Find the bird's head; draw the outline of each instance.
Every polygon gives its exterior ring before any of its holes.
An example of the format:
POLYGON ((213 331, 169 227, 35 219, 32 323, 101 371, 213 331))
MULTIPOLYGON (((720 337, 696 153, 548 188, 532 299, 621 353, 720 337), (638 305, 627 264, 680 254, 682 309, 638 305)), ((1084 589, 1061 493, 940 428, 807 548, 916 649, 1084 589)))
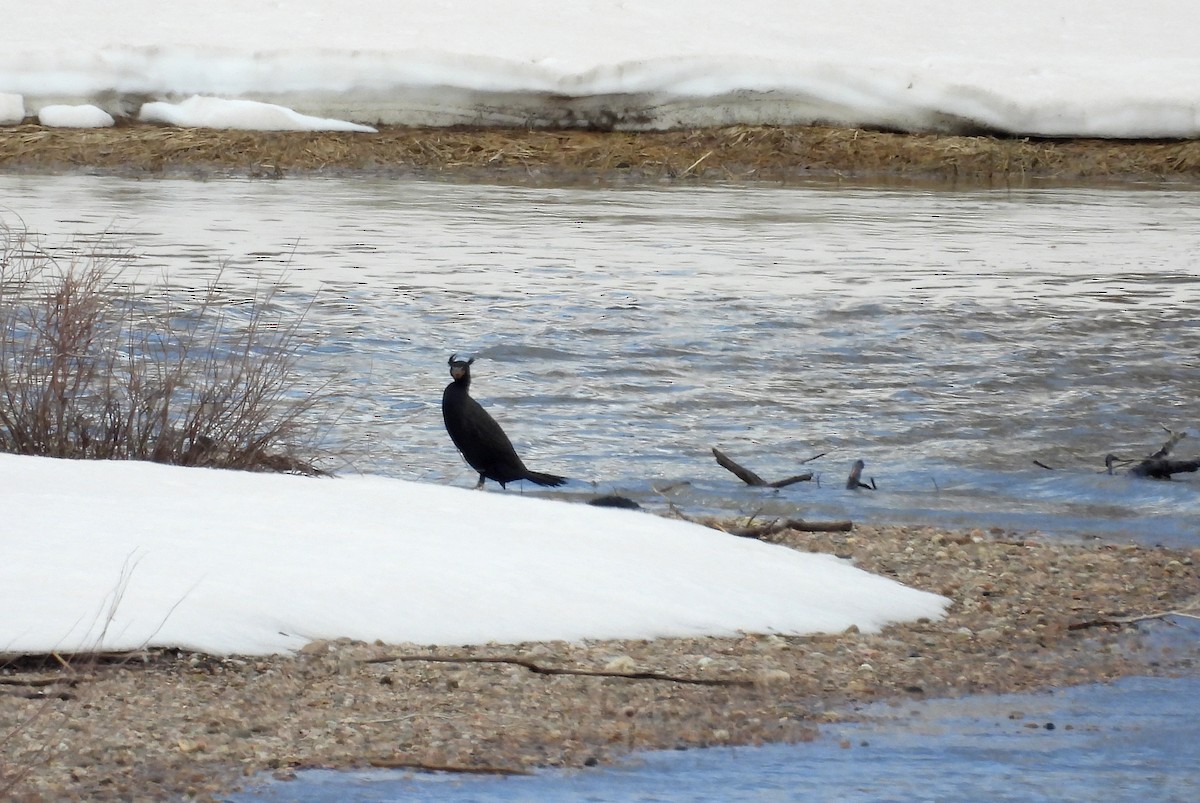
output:
POLYGON ((451 377, 457 381, 470 376, 470 366, 474 361, 474 357, 467 360, 458 359, 457 354, 452 354, 448 361, 451 377))

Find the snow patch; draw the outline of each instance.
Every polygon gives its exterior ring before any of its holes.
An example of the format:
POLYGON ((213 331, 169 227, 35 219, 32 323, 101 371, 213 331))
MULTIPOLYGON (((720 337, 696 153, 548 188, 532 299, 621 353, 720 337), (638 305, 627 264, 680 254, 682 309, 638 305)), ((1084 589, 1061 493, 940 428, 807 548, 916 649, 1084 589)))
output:
POLYGON ((0 125, 10 125, 17 124, 23 121, 25 115, 23 95, 18 94, 6 93, 0 92, 0 125))
POLYGON ((38 120, 43 125, 51 127, 76 128, 95 128, 110 127, 115 124, 114 118, 102 109, 90 104, 81 105, 49 105, 41 108, 38 113, 38 120))
POLYGON ((230 100, 196 95, 176 104, 159 101, 143 104, 139 114, 140 120, 185 127, 274 131, 338 131, 375 133, 375 128, 346 121, 308 116, 279 105, 239 99, 230 100))

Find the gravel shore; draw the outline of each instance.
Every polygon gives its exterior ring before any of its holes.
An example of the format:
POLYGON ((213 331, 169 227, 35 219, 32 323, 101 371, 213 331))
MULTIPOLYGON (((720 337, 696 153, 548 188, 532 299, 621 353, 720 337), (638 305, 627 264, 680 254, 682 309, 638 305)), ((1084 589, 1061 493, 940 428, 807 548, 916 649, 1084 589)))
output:
POLYGON ((1149 650, 1145 634, 1170 625, 1165 619, 1118 620, 1179 610, 1198 611, 1200 551, 1066 541, 998 531, 953 532, 912 527, 858 527, 847 533, 780 532, 771 539, 796 549, 835 553, 866 569, 952 599, 946 619, 892 626, 878 634, 848 633, 801 637, 749 634, 741 637, 446 647, 320 642, 290 656, 222 657, 167 651, 94 660, 21 659, 0 670, 0 798, 23 800, 214 798, 266 771, 284 778, 300 767, 419 767, 518 773, 540 766, 592 766, 637 749, 812 740, 823 723, 852 718, 861 702, 1018 691, 1107 680, 1131 674, 1194 673, 1200 665, 1200 645, 1149 650))

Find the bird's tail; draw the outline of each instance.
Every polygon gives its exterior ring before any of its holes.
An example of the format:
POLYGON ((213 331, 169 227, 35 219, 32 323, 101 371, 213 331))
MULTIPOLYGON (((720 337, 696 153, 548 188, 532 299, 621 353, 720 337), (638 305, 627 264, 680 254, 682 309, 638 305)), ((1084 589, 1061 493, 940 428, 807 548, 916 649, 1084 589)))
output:
POLYGON ((540 486, 555 487, 562 485, 567 481, 567 478, 555 475, 544 473, 528 471, 524 479, 528 480, 540 486))

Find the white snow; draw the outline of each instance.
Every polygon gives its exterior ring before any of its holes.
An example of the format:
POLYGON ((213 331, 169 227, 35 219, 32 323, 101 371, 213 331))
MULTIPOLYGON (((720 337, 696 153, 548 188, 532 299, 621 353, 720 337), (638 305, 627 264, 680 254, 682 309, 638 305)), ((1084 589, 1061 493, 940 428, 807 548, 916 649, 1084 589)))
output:
POLYGON ((0 125, 11 125, 19 123, 24 119, 24 100, 22 96, 18 94, 0 92, 0 125))
POLYGON ((341 131, 374 132, 375 128, 333 119, 312 117, 278 105, 246 100, 228 100, 208 97, 194 96, 180 103, 152 102, 142 105, 139 116, 142 121, 164 123, 173 125, 225 129, 241 129, 271 131, 341 131))
POLYGON ((38 113, 38 120, 43 126, 54 127, 87 128, 109 127, 115 124, 113 117, 103 110, 91 104, 73 105, 54 104, 41 108, 38 113))
POLYGON ((867 632, 894 621, 941 617, 946 599, 864 572, 832 556, 804 553, 649 514, 533 498, 513 491, 490 493, 376 477, 324 479, 166 466, 142 462, 76 461, 0 454, 0 484, 7 500, 0 538, 0 653, 177 646, 216 653, 265 654, 296 649, 311 640, 342 637, 393 643, 447 644, 711 634, 840 632, 852 624, 867 632))
POLYGON ((539 0, 457 0, 453 3, 398 3, 391 0, 215 0, 192 6, 168 6, 149 0, 113 0, 107 3, 43 0, 31 14, 26 0, 0 0, 4 31, 0 57, 0 92, 25 94, 28 106, 92 103, 115 115, 136 116, 143 101, 176 103, 193 95, 280 104, 308 115, 368 123, 451 124, 549 124, 652 128, 744 122, 793 123, 824 121, 919 130, 993 130, 1026 136, 1193 137, 1200 135, 1200 4, 1185 0, 1007 0, 998 4, 956 0, 749 0, 743 3, 697 3, 692 0, 597 0, 552 4, 539 0))

